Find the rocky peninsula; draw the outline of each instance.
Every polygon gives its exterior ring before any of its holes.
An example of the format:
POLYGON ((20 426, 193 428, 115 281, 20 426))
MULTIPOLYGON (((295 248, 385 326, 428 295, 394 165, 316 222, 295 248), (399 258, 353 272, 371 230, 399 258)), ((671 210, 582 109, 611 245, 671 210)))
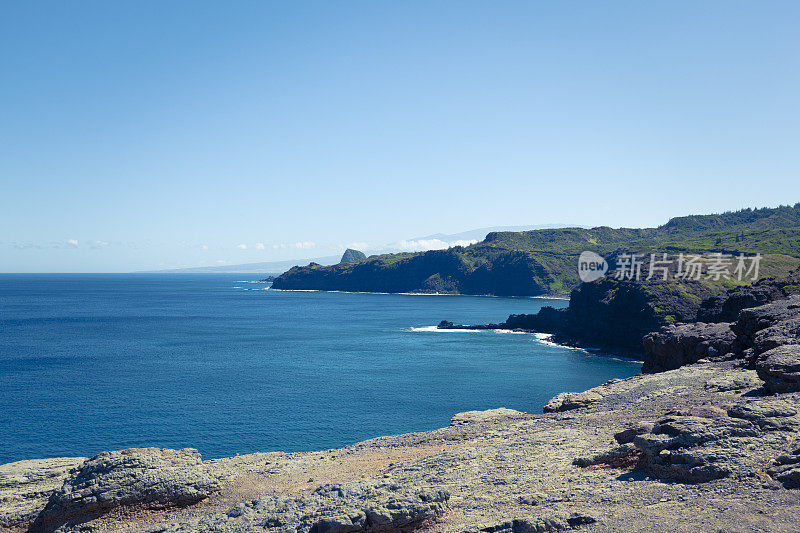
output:
MULTIPOLYGON (((449 427, 427 432, 377 438, 338 449, 300 453, 261 453, 204 461, 196 450, 145 448, 105 452, 91 458, 65 458, 22 461, 0 466, 0 530, 19 532, 284 532, 414 531, 516 533, 548 531, 797 531, 800 527, 800 438, 800 298, 760 287, 751 290, 777 297, 765 304, 739 309, 733 322, 670 324, 644 336, 645 372, 625 380, 614 380, 584 392, 558 394, 537 414, 503 409, 455 414, 449 427)), ((736 292, 703 306, 725 310, 719 317, 729 317, 738 302, 760 303, 736 292)))

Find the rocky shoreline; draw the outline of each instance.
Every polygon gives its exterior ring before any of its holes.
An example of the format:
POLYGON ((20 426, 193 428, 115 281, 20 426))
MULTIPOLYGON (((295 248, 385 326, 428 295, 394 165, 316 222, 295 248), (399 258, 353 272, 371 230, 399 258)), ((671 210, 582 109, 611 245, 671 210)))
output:
POLYGON ((7 531, 139 531, 143 532, 236 531, 495 531, 652 531, 654 522, 663 531, 797 531, 800 519, 794 511, 800 503, 800 458, 797 440, 800 393, 767 394, 762 380, 738 361, 696 363, 674 370, 611 382, 582 393, 561 394, 549 402, 543 414, 530 414, 504 409, 455 415, 449 427, 428 432, 378 438, 340 449, 302 453, 263 453, 202 462, 195 450, 135 449, 104 453, 90 459, 81 458, 23 461, 0 466, 0 527, 7 531))
MULTIPOLYGON (((557 394, 537 415, 502 408, 454 415, 449 427, 427 432, 377 438, 339 449, 300 453, 262 453, 204 461, 196 451, 149 448, 104 452, 94 457, 33 460, 0 465, 0 530, 43 532, 304 532, 411 531, 517 533, 549 531, 797 531, 800 527, 800 437, 800 297, 783 295, 773 302, 741 309, 732 322, 672 324, 644 336, 645 373, 580 392, 557 394)), ((549 311, 539 318, 545 324, 549 311)))

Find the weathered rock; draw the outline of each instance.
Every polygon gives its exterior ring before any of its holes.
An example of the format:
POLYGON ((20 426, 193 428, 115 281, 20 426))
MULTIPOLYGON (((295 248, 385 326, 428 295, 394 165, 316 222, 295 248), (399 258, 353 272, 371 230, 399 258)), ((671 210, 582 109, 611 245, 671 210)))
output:
POLYGON ((800 344, 800 309, 798 309, 798 316, 780 321, 769 327, 757 332, 753 338, 753 347, 756 353, 760 354, 777 347, 787 344, 800 344))
POLYGON ((773 465, 768 471, 769 475, 784 485, 785 488, 792 489, 796 489, 800 488, 800 448, 788 454, 781 455, 774 461, 773 465))
POLYGON ((695 363, 704 358, 724 355, 732 351, 736 340, 736 336, 728 323, 709 324, 702 322, 672 325, 663 327, 660 331, 643 336, 643 344, 645 355, 642 371, 646 373, 652 373, 675 369, 687 364, 695 363))
POLYGON ((776 347, 760 355, 756 363, 756 370, 759 376, 765 383, 765 388, 772 393, 780 393, 800 391, 800 344, 793 344, 776 347))
POLYGON ((600 465, 617 468, 637 468, 641 459, 641 452, 633 445, 629 443, 611 449, 588 457, 581 457, 573 460, 573 464, 577 466, 584 467, 600 465))
POLYGON ((651 432, 655 424, 651 422, 640 422, 635 425, 623 431, 614 434, 614 439, 621 444, 632 443, 636 436, 651 432))
POLYGON ((209 472, 202 462, 199 452, 193 449, 176 450, 153 448, 133 448, 117 451, 103 452, 89 459, 71 473, 60 489, 54 492, 36 522, 36 529, 48 530, 65 523, 74 524, 95 518, 116 507, 161 508, 187 506, 203 500, 219 488, 219 480, 209 472))
POLYGON ((676 416, 657 421, 651 433, 634 437, 633 444, 643 452, 640 466, 660 477, 685 482, 703 482, 728 476, 732 472, 726 461, 730 453, 736 453, 734 446, 727 450, 725 446, 713 447, 708 445, 733 437, 756 437, 761 433, 756 426, 747 420, 720 418, 713 419, 691 416, 676 416))
POLYGON ((590 390, 579 393, 561 393, 552 398, 543 408, 543 412, 547 413, 567 411, 586 407, 603 398, 601 394, 594 390, 590 390))
POLYGON ((583 392, 570 392, 560 393, 549 400, 543 408, 543 413, 549 413, 566 411, 588 407, 603 399, 609 392, 613 390, 613 386, 624 380, 612 379, 603 384, 583 392))
POLYGON ((483 526, 479 528, 466 530, 464 533, 541 533, 563 531, 577 528, 584 525, 594 524, 597 520, 590 516, 578 513, 574 513, 567 517, 539 517, 521 518, 507 521, 489 526, 483 526))
POLYGON ((290 531, 298 533, 347 533, 363 531, 385 531, 400 530, 441 515, 446 510, 449 494, 445 491, 431 491, 416 487, 403 487, 389 479, 322 485, 309 495, 293 498, 281 495, 263 498, 239 504, 226 513, 206 517, 197 524, 153 528, 148 531, 161 533, 264 530, 271 531, 290 531))
POLYGON ((715 392, 723 392, 757 388, 761 386, 763 382, 758 377, 756 373, 751 370, 744 370, 737 374, 732 374, 723 378, 708 380, 704 383, 704 389, 715 392))
POLYGON ((483 411, 470 411, 458 413, 451 418, 450 426, 456 426, 476 423, 491 419, 512 418, 526 417, 525 413, 511 409, 505 408, 497 408, 483 411))
MULTIPOLYGON (((800 296, 796 295, 784 300, 780 300, 756 307, 742 310, 736 322, 732 324, 731 328, 740 339, 742 349, 754 347, 756 342, 756 334, 780 323, 800 317, 800 296)), ((762 335, 759 339, 761 346, 768 346, 768 336, 762 335)), ((776 335, 781 331, 775 331, 776 335)))
POLYGON ((15 528, 27 529, 28 525, 33 521, 46 505, 51 493, 60 488, 72 469, 84 462, 87 458, 58 458, 50 459, 27 460, 0 465, 0 530, 15 528))
POLYGON ((795 431, 798 427, 798 421, 796 417, 798 413, 797 409, 789 402, 782 400, 775 400, 771 398, 761 398, 736 405, 728 409, 727 414, 734 418, 749 420, 763 430, 768 431, 778 430, 783 431, 795 431))

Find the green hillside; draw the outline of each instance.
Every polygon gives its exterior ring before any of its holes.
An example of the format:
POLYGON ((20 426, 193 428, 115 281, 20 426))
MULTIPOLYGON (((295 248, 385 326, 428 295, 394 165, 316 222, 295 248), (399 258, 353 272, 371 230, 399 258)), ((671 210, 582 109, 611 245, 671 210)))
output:
POLYGON ((311 289, 380 292, 439 292, 473 294, 520 295, 567 294, 578 285, 577 258, 585 250, 595 251, 612 262, 620 253, 695 254, 722 253, 738 255, 760 253, 763 257, 761 268, 762 277, 782 275, 800 266, 800 203, 793 206, 746 210, 710 215, 693 215, 674 218, 660 227, 640 229, 600 227, 588 229, 572 228, 490 233, 484 241, 470 246, 418 253, 385 254, 340 265, 296 267, 277 278, 273 286, 282 289, 311 289))

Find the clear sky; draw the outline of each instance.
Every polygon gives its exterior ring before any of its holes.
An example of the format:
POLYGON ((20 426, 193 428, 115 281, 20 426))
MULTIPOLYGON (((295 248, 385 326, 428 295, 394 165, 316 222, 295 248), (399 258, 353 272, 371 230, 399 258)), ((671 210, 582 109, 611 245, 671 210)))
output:
POLYGON ((652 227, 676 215, 799 202, 800 194, 800 2, 592 2, 387 2, 20 1, 0 3, 0 272, 117 271, 248 262, 331 255, 350 243, 384 244, 438 232, 452 233, 485 226, 559 223, 652 227))

